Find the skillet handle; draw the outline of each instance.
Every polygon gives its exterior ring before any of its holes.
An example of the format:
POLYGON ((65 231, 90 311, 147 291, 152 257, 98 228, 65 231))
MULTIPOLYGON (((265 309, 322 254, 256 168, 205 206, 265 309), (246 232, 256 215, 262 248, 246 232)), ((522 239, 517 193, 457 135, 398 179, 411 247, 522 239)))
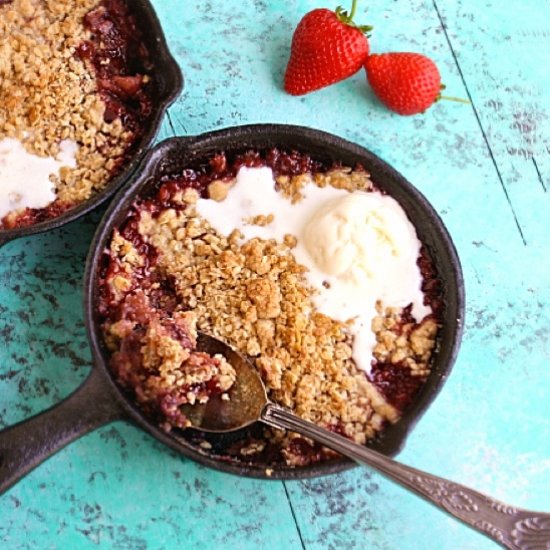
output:
POLYGON ((123 406, 99 369, 93 368, 90 375, 80 387, 60 403, 28 419, 0 431, 0 494, 2 494, 29 472, 45 460, 74 440, 99 427, 126 416, 123 406))

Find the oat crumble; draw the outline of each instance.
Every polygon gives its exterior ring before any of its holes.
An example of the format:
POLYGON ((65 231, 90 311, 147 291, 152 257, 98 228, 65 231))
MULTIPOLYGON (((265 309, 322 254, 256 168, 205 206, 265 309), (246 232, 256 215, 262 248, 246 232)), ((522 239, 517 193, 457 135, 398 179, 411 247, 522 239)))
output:
MULTIPOLYGON (((435 313, 417 324, 410 314, 410 309, 387 308, 377 303, 378 316, 371 323, 377 339, 372 377, 358 369, 352 359, 351 338, 346 325, 316 311, 310 299, 314 290, 308 286, 304 276, 305 268, 297 263, 291 253, 297 239, 290 234, 281 242, 255 238, 243 243, 237 230, 227 237, 217 233, 194 209, 200 192, 182 184, 181 188, 173 192, 171 205, 158 212, 137 206, 125 228, 116 231, 110 247, 110 267, 104 276, 103 292, 112 307, 122 307, 136 292, 153 293, 155 284, 144 289, 142 266, 144 254, 137 251, 135 243, 148 254, 154 281, 170 281, 170 290, 165 296, 171 316, 184 312, 198 329, 224 340, 252 359, 265 382, 270 399, 292 410, 301 417, 338 432, 360 443, 365 443, 390 423, 396 422, 430 372, 430 357, 435 344, 438 326, 436 293, 428 294, 435 313)), ((315 170, 299 173, 276 173, 279 192, 298 202, 304 185, 312 180, 318 187, 331 186, 348 190, 374 190, 367 171, 338 166, 323 171, 314 165, 315 170)), ((279 449, 281 458, 291 465, 302 465, 331 456, 330 452, 319 452, 306 440, 295 434, 266 429, 267 442, 279 449)), ((234 171, 227 176, 206 181, 203 193, 215 200, 224 200, 234 178, 234 171)), ((115 353, 112 363, 117 364, 117 351, 126 344, 111 316, 105 315, 104 329, 106 341, 115 353)), ((244 442, 240 449, 241 459, 248 460, 264 451, 265 441, 244 442)), ((139 339, 143 347, 147 345, 146 334, 139 339)), ((133 360, 144 362, 145 356, 133 360)), ((252 222, 267 223, 264 219, 252 222)))
MULTIPOLYGON (((39 220, 55 216, 72 206, 85 200, 105 186, 122 164, 125 155, 140 133, 136 127, 128 127, 120 117, 106 117, 106 96, 101 90, 91 58, 84 51, 90 52, 92 47, 99 48, 106 35, 92 25, 91 15, 101 12, 122 36, 116 26, 125 16, 125 4, 117 0, 15 0, 0 6, 0 58, 0 139, 10 137, 19 140, 29 153, 44 157, 57 157, 60 141, 71 140, 77 143, 76 168, 63 167, 58 176, 53 177, 57 198, 53 207, 37 212, 12 211, 0 223, 0 229, 35 223, 39 220)), ((125 68, 119 66, 113 80, 124 74, 125 68)), ((139 76, 145 86, 149 75, 139 76)), ((122 93, 119 89, 112 94, 122 93)))

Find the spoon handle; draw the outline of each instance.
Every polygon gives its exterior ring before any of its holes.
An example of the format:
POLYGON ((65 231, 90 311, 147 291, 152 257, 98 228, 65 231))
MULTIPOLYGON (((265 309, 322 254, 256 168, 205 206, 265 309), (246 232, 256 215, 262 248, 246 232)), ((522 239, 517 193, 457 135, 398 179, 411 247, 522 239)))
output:
POLYGON ((300 418, 278 405, 268 403, 262 411, 261 420, 265 423, 276 428, 291 430, 316 441, 364 465, 370 466, 443 510, 507 548, 517 550, 550 550, 550 514, 529 511, 513 507, 462 485, 424 472, 399 463, 379 453, 300 418))

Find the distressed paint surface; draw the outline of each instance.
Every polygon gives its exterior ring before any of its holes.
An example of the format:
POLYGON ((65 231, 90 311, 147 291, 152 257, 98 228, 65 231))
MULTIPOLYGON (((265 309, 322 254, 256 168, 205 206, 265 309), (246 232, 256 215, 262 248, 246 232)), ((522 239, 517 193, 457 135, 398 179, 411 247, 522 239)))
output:
MULTIPOLYGON (((313 0, 235 0, 205 2, 158 0, 154 1, 172 49, 185 73, 186 87, 163 126, 158 139, 250 122, 290 122, 324 129, 360 143, 390 162, 421 190, 441 214, 457 245, 466 277, 467 321, 463 345, 456 366, 442 393, 419 424, 399 458, 407 463, 472 486, 519 506, 550 511, 550 284, 550 250, 547 223, 550 206, 550 68, 546 58, 550 45, 550 11, 546 0, 516 0, 505 5, 493 0, 372 0, 364 20, 375 27, 371 41, 373 52, 410 50, 428 53, 439 64, 449 94, 472 99, 472 106, 441 102, 424 115, 405 119, 384 111, 366 87, 363 74, 303 98, 288 97, 280 88, 293 27, 307 10, 333 3, 313 0)), ((79 440, 42 465, 0 499, 0 540, 4 548, 259 548, 488 549, 496 546, 374 473, 357 469, 340 475, 302 482, 260 482, 212 472, 174 454, 135 428, 117 422, 79 440)), ((90 356, 83 327, 81 301, 83 262, 100 212, 51 233, 13 242, 0 249, 0 427, 8 426, 55 403, 75 389, 88 373, 90 356)))

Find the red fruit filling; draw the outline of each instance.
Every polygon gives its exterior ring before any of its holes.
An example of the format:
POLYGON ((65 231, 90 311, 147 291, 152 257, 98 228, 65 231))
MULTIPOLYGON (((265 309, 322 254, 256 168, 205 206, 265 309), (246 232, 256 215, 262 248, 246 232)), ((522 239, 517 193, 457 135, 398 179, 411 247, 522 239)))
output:
POLYGON ((80 57, 89 61, 94 68, 99 91, 106 106, 104 118, 107 123, 120 118, 125 128, 137 137, 142 132, 144 120, 148 118, 152 110, 152 100, 149 83, 153 64, 134 15, 130 13, 128 6, 123 0, 104 0, 100 5, 85 16, 84 24, 92 33, 92 39, 80 45, 78 52, 80 57))

